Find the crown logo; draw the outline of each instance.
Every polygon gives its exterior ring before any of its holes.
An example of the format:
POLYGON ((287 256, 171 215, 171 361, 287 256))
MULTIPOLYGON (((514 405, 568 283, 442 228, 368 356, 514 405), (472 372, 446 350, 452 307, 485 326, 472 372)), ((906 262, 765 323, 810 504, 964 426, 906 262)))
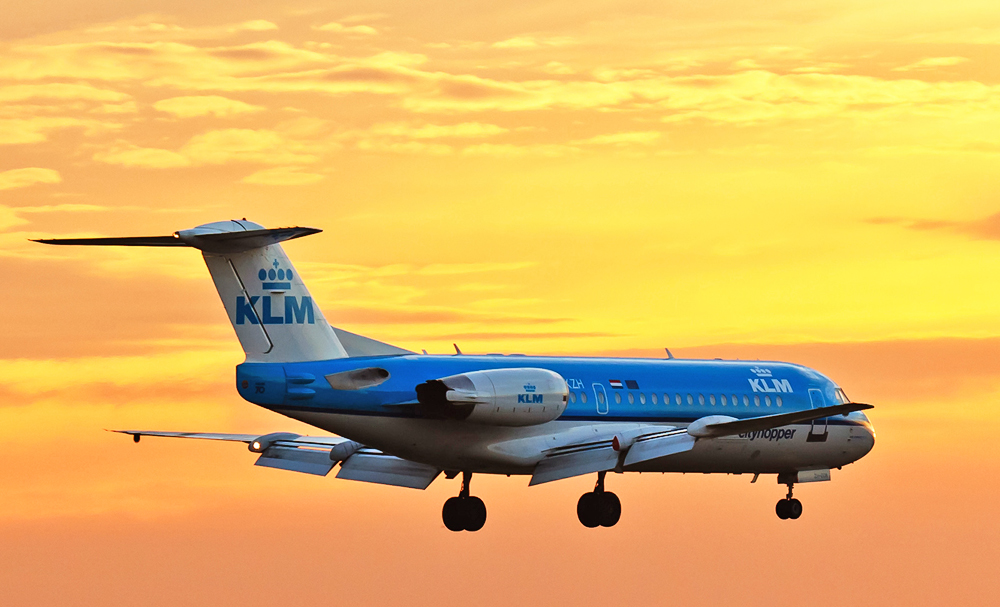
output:
POLYGON ((536 386, 532 384, 525 384, 523 387, 526 393, 534 393, 536 390, 536 386))
POLYGON ((284 269, 279 267, 280 265, 276 258, 272 264, 273 268, 267 269, 261 268, 258 272, 258 278, 262 283, 262 288, 266 290, 287 290, 291 288, 291 281, 293 277, 293 273, 291 269, 284 269))
POLYGON ((755 366, 750 369, 750 371, 759 377, 771 377, 772 373, 770 369, 755 366))

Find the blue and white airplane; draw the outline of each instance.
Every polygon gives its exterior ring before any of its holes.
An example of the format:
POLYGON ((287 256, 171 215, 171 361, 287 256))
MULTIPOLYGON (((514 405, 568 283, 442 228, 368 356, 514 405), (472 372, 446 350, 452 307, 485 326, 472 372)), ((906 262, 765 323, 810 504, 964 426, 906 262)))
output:
POLYGON ((595 473, 596 487, 578 500, 577 515, 584 527, 615 526, 621 515, 620 500, 604 487, 606 472, 680 472, 774 475, 789 491, 775 506, 780 519, 798 519, 803 505, 792 496, 795 483, 831 480, 831 470, 857 461, 874 447, 874 429, 863 412, 873 406, 851 402, 839 386, 817 371, 792 363, 704 360, 549 357, 485 355, 422 355, 330 326, 279 243, 321 231, 302 227, 270 229, 244 219, 205 224, 170 236, 39 240, 46 244, 192 247, 201 251, 247 359, 236 367, 236 389, 245 400, 338 436, 306 436, 281 432, 259 435, 120 430, 138 442, 143 435, 242 442, 259 455, 255 465, 326 476, 336 465, 338 478, 423 489, 442 473, 449 479, 462 474, 460 494, 445 501, 442 515, 445 526, 452 531, 478 531, 487 520, 484 502, 469 492, 472 474, 530 475, 529 486, 595 473))

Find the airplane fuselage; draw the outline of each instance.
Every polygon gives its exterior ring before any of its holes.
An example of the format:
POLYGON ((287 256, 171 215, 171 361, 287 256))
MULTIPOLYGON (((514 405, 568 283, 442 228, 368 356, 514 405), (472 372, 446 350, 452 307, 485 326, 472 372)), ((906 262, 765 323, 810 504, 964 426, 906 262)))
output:
MULTIPOLYGON (((847 402, 846 396, 832 380, 805 366, 779 362, 661 359, 542 357, 511 355, 404 355, 291 363, 243 363, 237 367, 237 389, 245 400, 399 457, 444 469, 506 474, 529 474, 548 450, 593 440, 633 436, 657 427, 682 427, 712 414, 742 419, 804 410, 847 402), (569 391, 565 409, 556 420, 525 426, 494 425, 430 417, 417 400, 416 386, 426 381, 469 372, 513 368, 547 369, 564 377, 569 391), (333 389, 325 377, 354 369, 375 369, 387 371, 388 378, 376 386, 359 389, 333 389)), ((801 424, 699 441, 692 450, 627 466, 624 471, 673 472, 775 473, 842 467, 863 457, 874 445, 874 429, 862 412, 801 424)), ((532 408, 558 405, 527 391, 518 395, 515 407, 532 408)))

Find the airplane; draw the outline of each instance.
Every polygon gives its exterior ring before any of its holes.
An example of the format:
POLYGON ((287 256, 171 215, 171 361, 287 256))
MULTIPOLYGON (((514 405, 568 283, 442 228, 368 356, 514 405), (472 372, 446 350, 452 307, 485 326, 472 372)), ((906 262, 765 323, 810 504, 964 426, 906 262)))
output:
POLYGON ((143 436, 203 439, 244 443, 258 457, 254 465, 324 476, 337 466, 337 478, 425 490, 442 472, 449 480, 462 475, 460 492, 443 503, 442 522, 451 531, 478 531, 488 517, 484 501, 470 493, 472 474, 525 475, 530 486, 595 473, 595 489, 579 497, 576 516, 586 528, 612 527, 621 519, 621 501, 605 486, 607 472, 651 472, 750 474, 775 474, 788 493, 774 507, 780 520, 799 519, 804 508, 793 496, 794 484, 831 480, 831 471, 859 460, 874 447, 875 431, 865 413, 872 405, 852 402, 838 385, 814 369, 785 362, 676 359, 668 352, 666 359, 547 357, 513 354, 465 355, 455 345, 455 355, 419 354, 329 325, 280 243, 322 231, 311 227, 270 228, 243 219, 209 223, 166 236, 36 240, 51 245, 186 247, 200 250, 247 359, 236 367, 236 390, 243 399, 336 436, 303 436, 295 433, 233 434, 118 429, 138 443, 143 436))

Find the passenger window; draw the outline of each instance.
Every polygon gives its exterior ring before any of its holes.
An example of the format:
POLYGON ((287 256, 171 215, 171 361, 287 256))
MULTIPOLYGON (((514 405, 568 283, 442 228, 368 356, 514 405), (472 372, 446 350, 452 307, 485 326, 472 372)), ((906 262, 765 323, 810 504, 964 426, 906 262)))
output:
POLYGON ((694 401, 693 397, 690 393, 688 394, 687 395, 687 401, 688 405, 693 405, 694 401))
POLYGON ((768 407, 772 406, 771 405, 771 399, 769 395, 766 395, 764 401, 765 399, 765 405, 768 407))
POLYGON ((598 401, 601 405, 605 404, 605 396, 603 392, 597 392, 597 397, 598 401))
POLYGON ((727 398, 725 394, 721 394, 723 395, 720 395, 721 404, 722 406, 726 406, 727 404, 727 398))
POLYGON ((634 393, 630 392, 628 394, 628 400, 629 404, 634 404, 635 400, 634 393))
POLYGON ((749 406, 749 399, 747 395, 745 393, 743 396, 743 402, 744 406, 749 406))
POLYGON ((735 395, 732 395, 732 402, 733 406, 738 406, 739 402, 737 395, 733 394, 735 395))
POLYGON ((639 398, 640 404, 645 405, 646 403, 646 398, 644 394, 640 392, 639 394, 639 398))
POLYGON ((709 399, 710 405, 715 406, 716 404, 716 398, 714 394, 710 394, 709 397, 709 399))
POLYGON ((782 405, 782 397, 780 396, 776 396, 776 403, 777 407, 781 407, 782 405))
POLYGON ((588 399, 586 392, 582 392, 581 391, 580 396, 581 403, 586 404, 588 399))
POLYGON ((569 391, 569 400, 570 404, 574 404, 576 402, 576 398, 575 393, 571 391, 570 393, 569 391))
POLYGON ((652 404, 655 405, 658 403, 657 394, 652 392, 650 396, 652 404))
POLYGON ((676 392, 675 397, 675 404, 679 407, 682 403, 682 398, 680 394, 676 392))
POLYGON ((615 394, 615 398, 616 404, 620 404, 622 400, 621 395, 621 393, 617 392, 615 394))
POLYGON ((759 407, 760 405, 760 399, 759 395, 755 395, 754 398, 754 402, 755 406, 759 407))
POLYGON ((704 406, 705 404, 705 398, 703 394, 699 394, 698 397, 699 405, 704 406))

